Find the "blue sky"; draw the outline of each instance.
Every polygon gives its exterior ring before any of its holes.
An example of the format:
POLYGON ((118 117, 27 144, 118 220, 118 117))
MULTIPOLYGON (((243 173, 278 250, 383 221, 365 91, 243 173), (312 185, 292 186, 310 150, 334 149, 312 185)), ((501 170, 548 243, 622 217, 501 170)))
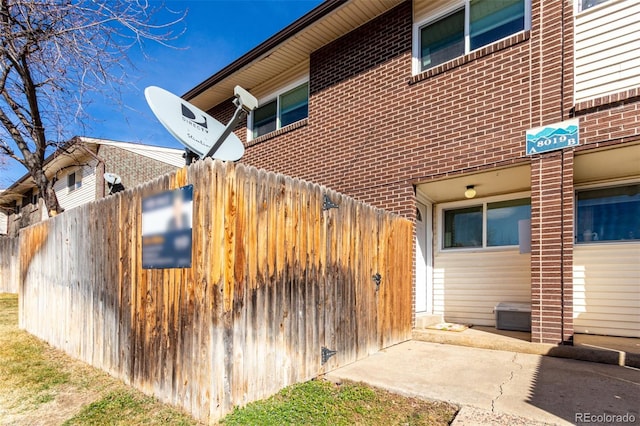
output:
MULTIPOLYGON (((183 148, 159 123, 147 105, 143 93, 145 87, 152 85, 160 86, 176 94, 181 95, 321 3, 321 0, 170 0, 165 2, 168 8, 175 10, 188 9, 185 25, 187 30, 180 38, 172 43, 178 50, 147 42, 144 48, 146 56, 138 49, 132 50, 129 55, 135 68, 128 71, 128 76, 133 84, 123 90, 123 105, 117 105, 107 99, 97 98, 87 111, 94 119, 87 130, 74 133, 88 136, 130 142, 143 143, 178 148, 183 148)), ((0 169, 0 188, 6 187, 25 174, 27 169, 10 159, 8 164, 0 169)))

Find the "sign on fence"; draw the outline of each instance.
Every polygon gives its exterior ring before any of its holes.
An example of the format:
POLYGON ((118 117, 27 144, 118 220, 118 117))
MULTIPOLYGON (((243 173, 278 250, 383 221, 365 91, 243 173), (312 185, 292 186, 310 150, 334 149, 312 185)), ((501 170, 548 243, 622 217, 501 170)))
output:
POLYGON ((193 197, 193 184, 171 191, 167 191, 142 199, 142 264, 144 269, 183 268, 191 268, 192 238, 193 197))

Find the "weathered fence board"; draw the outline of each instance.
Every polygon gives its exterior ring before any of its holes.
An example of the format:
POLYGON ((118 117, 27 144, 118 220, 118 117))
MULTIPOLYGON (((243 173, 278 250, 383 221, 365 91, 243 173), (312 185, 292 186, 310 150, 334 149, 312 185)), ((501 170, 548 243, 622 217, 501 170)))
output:
POLYGON ((412 223, 317 185, 239 165, 206 160, 142 186, 69 211, 20 232, 20 326, 78 358, 103 369, 162 400, 185 408, 199 419, 213 422, 237 406, 271 395, 284 386, 309 379, 409 338, 411 325, 412 259, 412 223), (192 268, 183 269, 145 270, 141 268, 141 198, 176 187, 194 184, 192 268), (338 351, 323 364, 322 348, 338 351), (339 207, 323 210, 324 195, 339 207), (378 289, 373 276, 379 273, 382 281, 378 289))
POLYGON ((19 242, 18 238, 0 237, 0 293, 18 293, 19 283, 19 242))

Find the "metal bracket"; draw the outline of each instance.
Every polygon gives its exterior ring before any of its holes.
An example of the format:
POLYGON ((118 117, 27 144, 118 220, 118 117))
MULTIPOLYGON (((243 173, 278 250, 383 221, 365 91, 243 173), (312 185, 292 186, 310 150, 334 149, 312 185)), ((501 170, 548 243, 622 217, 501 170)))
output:
POLYGON ((322 364, 324 364, 328 361, 330 357, 334 356, 337 352, 338 351, 327 349, 329 348, 323 347, 322 346, 321 353, 322 364))
POLYGON ((373 280, 376 285, 376 291, 378 291, 380 286, 382 277, 380 274, 381 273, 376 272, 372 277, 373 280))
POLYGON ((247 112, 243 106, 242 102, 237 97, 232 101, 236 107, 236 109, 232 118, 227 124, 224 130, 217 140, 208 152, 200 158, 212 157, 226 139, 236 127, 242 118, 247 115, 247 112))
POLYGON ((339 206, 331 201, 327 194, 324 194, 323 204, 322 207, 323 211, 330 210, 328 209, 334 208, 338 208, 339 206))

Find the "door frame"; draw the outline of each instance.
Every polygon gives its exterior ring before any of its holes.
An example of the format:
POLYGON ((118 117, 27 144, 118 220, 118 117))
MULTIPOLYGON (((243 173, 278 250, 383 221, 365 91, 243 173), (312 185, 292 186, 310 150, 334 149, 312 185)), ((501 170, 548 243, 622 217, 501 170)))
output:
POLYGON ((415 253, 416 269, 415 273, 416 279, 416 283, 415 296, 416 294, 415 308, 416 314, 433 314, 433 204, 425 200, 416 201, 416 208, 422 219, 419 224, 417 216, 416 218, 416 230, 415 253), (421 260, 417 258, 420 252, 424 252, 422 261, 424 262, 425 273, 424 282, 419 278, 418 267, 419 269, 421 260), (419 250, 419 247, 424 247, 424 250, 419 250), (426 300, 418 300, 418 298, 423 298, 426 300), (419 239, 423 239, 421 244, 419 239))

